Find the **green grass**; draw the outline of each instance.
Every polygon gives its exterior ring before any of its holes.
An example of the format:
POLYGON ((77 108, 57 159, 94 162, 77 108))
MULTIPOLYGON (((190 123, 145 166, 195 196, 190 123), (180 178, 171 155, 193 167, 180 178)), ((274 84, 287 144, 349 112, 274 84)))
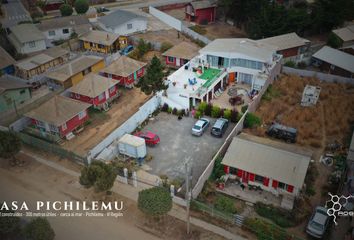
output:
POLYGON ((276 98, 280 96, 281 96, 281 95, 280 91, 276 89, 271 85, 269 85, 266 91, 262 97, 262 99, 266 101, 270 101, 272 98, 276 98))
POLYGON ((204 69, 204 71, 202 75, 198 77, 201 79, 206 80, 206 81, 203 85, 203 87, 209 87, 213 82, 215 78, 221 71, 222 70, 210 68, 208 69, 204 69))

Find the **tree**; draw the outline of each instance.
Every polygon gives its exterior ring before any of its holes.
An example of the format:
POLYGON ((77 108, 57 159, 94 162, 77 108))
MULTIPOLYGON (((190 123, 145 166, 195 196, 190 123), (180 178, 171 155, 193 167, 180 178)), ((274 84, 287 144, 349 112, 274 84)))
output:
POLYGON ((86 187, 87 188, 94 187, 95 191, 100 192, 107 191, 113 187, 117 174, 113 166, 111 165, 106 164, 100 161, 94 161, 88 166, 86 166, 82 169, 80 179, 80 184, 86 187))
POLYGON ((342 46, 342 40, 336 35, 332 32, 331 32, 328 37, 327 41, 327 45, 331 46, 333 48, 338 48, 342 46))
POLYGON ((73 12, 73 11, 72 7, 68 4, 62 4, 60 7, 60 11, 62 16, 71 16, 73 12))
MULTIPOLYGON (((18 231, 20 228, 20 219, 19 217, 9 216, 2 216, 4 217, 0 217, 0 239, 6 239, 10 234, 18 232, 18 231)), ((3 210, 2 211, 1 209, 0 214, 5 213, 12 213, 14 212, 3 210)))
POLYGON ((50 225, 50 224, 46 218, 37 218, 33 220, 25 227, 25 235, 28 240, 53 240, 55 236, 55 235, 54 231, 50 225))
POLYGON ((155 93, 168 88, 166 87, 168 87, 163 80, 164 75, 163 72, 163 67, 159 59, 155 56, 154 56, 151 61, 150 65, 148 66, 147 71, 144 77, 138 82, 137 87, 139 87, 146 95, 150 95, 152 93, 156 94, 155 93))
POLYGON ((19 137, 15 134, 11 132, 4 131, 0 131, 0 156, 1 158, 10 159, 14 159, 14 156, 20 151, 21 147, 21 141, 19 137))
POLYGON ((87 12, 89 8, 89 5, 87 0, 76 0, 74 6, 75 4, 75 9, 78 14, 83 14, 87 12))
POLYGON ((162 216, 166 214, 171 210, 172 206, 172 198, 168 190, 164 188, 160 187, 154 187, 152 188, 143 190, 139 192, 138 201, 138 208, 144 213, 150 216, 157 217, 162 216))

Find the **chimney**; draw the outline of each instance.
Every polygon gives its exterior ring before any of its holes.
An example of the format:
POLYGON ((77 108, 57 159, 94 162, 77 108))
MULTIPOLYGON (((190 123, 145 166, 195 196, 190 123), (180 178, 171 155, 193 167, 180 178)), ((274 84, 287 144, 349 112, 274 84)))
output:
POLYGON ((110 38, 109 39, 109 34, 107 34, 106 40, 108 41, 110 38))

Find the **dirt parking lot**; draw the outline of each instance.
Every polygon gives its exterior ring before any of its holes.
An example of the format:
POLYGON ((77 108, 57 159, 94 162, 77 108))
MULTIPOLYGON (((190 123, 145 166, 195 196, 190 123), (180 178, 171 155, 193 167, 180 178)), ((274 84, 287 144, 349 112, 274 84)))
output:
POLYGON ((231 123, 222 138, 211 137, 210 130, 216 119, 207 118, 210 120, 210 125, 204 134, 200 137, 193 136, 191 133, 191 129, 196 121, 196 119, 189 117, 185 117, 181 120, 178 120, 176 116, 165 113, 160 113, 154 121, 150 121, 144 128, 143 130, 149 130, 159 135, 161 142, 156 146, 152 147, 148 147, 148 154, 153 155, 153 160, 152 160, 146 164, 151 168, 148 172, 158 175, 166 175, 171 179, 180 179, 185 177, 185 162, 189 163, 192 167, 192 176, 193 174, 192 184, 194 185, 211 160, 214 155, 223 143, 235 124, 231 123))
POLYGON ((70 141, 66 141, 62 147, 66 149, 74 152, 82 156, 86 156, 88 151, 100 142, 114 130, 131 117, 139 108, 142 105, 150 98, 147 96, 138 89, 136 88, 130 89, 132 90, 126 89, 121 90, 121 96, 118 98, 117 103, 113 104, 108 112, 95 113, 90 115, 91 122, 80 134, 70 141))

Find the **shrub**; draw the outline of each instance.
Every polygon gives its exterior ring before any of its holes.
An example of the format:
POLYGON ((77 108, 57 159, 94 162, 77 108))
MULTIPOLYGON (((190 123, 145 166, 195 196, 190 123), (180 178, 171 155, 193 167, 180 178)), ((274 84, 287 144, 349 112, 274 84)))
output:
POLYGON ((247 113, 246 118, 245 116, 244 126, 247 128, 252 128, 256 126, 259 126, 261 123, 261 119, 259 117, 252 113, 247 113))
POLYGON ((173 108, 172 113, 173 115, 177 115, 178 110, 176 109, 178 108, 173 108))
POLYGON ((89 8, 89 4, 87 0, 76 0, 74 5, 75 9, 78 14, 85 14, 89 8))
POLYGON ((201 102, 198 107, 198 111, 202 112, 200 113, 205 113, 206 108, 208 104, 205 102, 201 102))
POLYGON ((209 105, 208 103, 205 109, 205 113, 203 113, 207 116, 211 116, 211 114, 213 106, 210 102, 209 105))
POLYGON ((71 16, 73 12, 73 11, 72 7, 68 4, 63 4, 61 5, 59 11, 60 9, 61 16, 71 16))
POLYGON ((247 218, 244 222, 244 226, 248 229, 252 231, 254 233, 260 238, 257 238, 263 240, 267 239, 286 240, 291 239, 291 236, 288 235, 284 229, 277 227, 273 224, 269 223, 264 220, 256 218, 247 218), (267 237, 271 236, 271 238, 267 237))
POLYGON ((186 115, 186 110, 184 109, 181 110, 181 115, 184 116, 186 115))
POLYGON ((299 69, 305 69, 307 66, 306 62, 302 61, 298 63, 297 66, 299 69))
POLYGON ((229 109, 225 109, 223 113, 223 118, 230 120, 231 120, 231 110, 229 109))
POLYGON ((55 237, 55 233, 51 226, 49 222, 46 218, 36 218, 32 220, 31 220, 29 224, 25 226, 24 233, 25 237, 26 235, 26 239, 45 240, 53 240, 55 237))
POLYGON ((262 100, 269 101, 273 98, 279 97, 280 96, 280 92, 276 89, 274 88, 272 84, 270 84, 267 89, 263 96, 262 95, 262 100))
POLYGON ((137 48, 139 58, 140 58, 146 53, 151 50, 152 46, 151 47, 151 43, 148 42, 141 38, 140 39, 138 43, 137 48))
POLYGON ((210 179, 215 181, 217 179, 224 175, 225 175, 224 170, 224 166, 220 163, 222 162, 222 158, 221 157, 217 157, 215 161, 213 170, 211 176, 210 174, 210 179))
POLYGON ((284 65, 287 67, 295 68, 296 67, 296 63, 293 61, 287 61, 284 65))
POLYGON ((203 114, 199 111, 196 111, 195 116, 196 119, 199 119, 202 115, 203 114))
POLYGON ((166 112, 167 112, 169 107, 167 103, 164 103, 161 109, 161 111, 166 112))
POLYGON ((140 58, 140 54, 138 50, 139 49, 135 49, 129 53, 128 56, 128 57, 132 58, 136 60, 139 60, 140 58))
POLYGON ((173 47, 173 45, 169 42, 164 42, 161 44, 160 51, 160 52, 164 53, 164 52, 173 47))
POLYGON ((338 48, 342 46, 342 40, 336 35, 332 32, 331 32, 328 37, 327 44, 328 45, 332 47, 333 48, 338 48))
POLYGON ((216 106, 214 106, 212 107, 211 116, 214 118, 218 118, 220 115, 220 107, 216 106))
POLYGON ((295 219, 293 213, 289 211, 271 206, 273 205, 269 205, 259 202, 258 201, 255 205, 255 211, 261 216, 269 219, 279 226, 285 228, 295 226, 296 223, 294 221, 295 219))
POLYGON ((172 206, 172 199, 170 195, 169 191, 164 188, 158 187, 153 187, 155 188, 146 189, 139 192, 138 201, 138 208, 144 213, 151 216, 160 216, 164 215, 171 210, 172 206))
POLYGON ((239 115, 237 111, 238 110, 233 109, 230 114, 230 118, 231 122, 236 123, 237 123, 239 119, 238 120, 238 115, 239 115))
POLYGON ((200 25, 196 25, 194 26, 188 27, 195 32, 196 32, 202 35, 205 35, 207 32, 205 28, 206 27, 198 26, 200 25))
POLYGON ((172 113, 172 107, 168 107, 167 111, 168 113, 172 113))
POLYGON ((308 186, 307 188, 306 186, 305 194, 308 196, 314 196, 316 193, 316 191, 313 186, 308 186))
POLYGON ((241 112, 244 113, 247 111, 248 107, 248 105, 245 105, 241 107, 241 112))
POLYGON ((228 197, 221 195, 217 195, 217 197, 214 204, 215 208, 216 209, 223 212, 232 213, 236 213, 236 209, 235 207, 234 200, 228 197))

